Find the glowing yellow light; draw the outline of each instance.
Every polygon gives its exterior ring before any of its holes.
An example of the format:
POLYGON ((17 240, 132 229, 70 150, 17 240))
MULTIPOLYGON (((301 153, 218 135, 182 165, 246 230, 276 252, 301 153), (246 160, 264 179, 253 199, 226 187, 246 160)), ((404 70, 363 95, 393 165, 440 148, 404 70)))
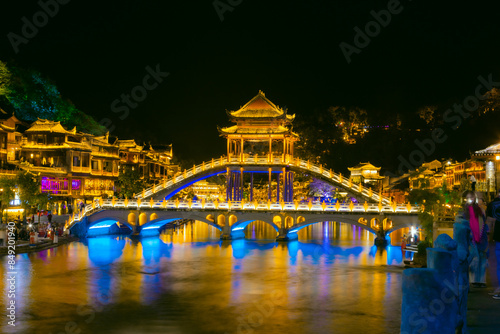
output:
POLYGON ((24 209, 5 209, 6 212, 19 213, 25 212, 24 211, 24 209))
POLYGON ((496 160, 500 160, 500 155, 497 155, 495 156, 496 160))

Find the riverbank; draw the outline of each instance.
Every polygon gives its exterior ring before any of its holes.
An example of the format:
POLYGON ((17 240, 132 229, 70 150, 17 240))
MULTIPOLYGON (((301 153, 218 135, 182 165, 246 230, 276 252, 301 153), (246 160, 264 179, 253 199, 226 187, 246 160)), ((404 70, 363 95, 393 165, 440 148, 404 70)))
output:
MULTIPOLYGON (((49 238, 40 238, 36 244, 32 245, 29 244, 29 241, 21 240, 16 241, 15 253, 18 254, 36 252, 48 249, 53 248, 75 241, 79 240, 78 238, 71 236, 62 236, 57 238, 59 242, 55 243, 49 238)), ((0 255, 8 255, 8 246, 0 246, 0 255)))

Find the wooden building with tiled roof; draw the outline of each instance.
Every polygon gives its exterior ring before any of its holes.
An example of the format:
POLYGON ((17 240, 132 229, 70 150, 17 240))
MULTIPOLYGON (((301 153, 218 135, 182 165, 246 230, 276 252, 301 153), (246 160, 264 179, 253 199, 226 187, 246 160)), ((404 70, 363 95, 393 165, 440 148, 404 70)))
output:
POLYGON ((260 155, 261 156, 293 156, 293 148, 294 144, 298 139, 298 135, 292 131, 292 125, 295 115, 291 115, 287 114, 287 110, 279 107, 269 100, 261 90, 257 95, 239 109, 234 111, 227 111, 229 118, 235 125, 222 128, 218 128, 220 135, 227 139, 227 153, 228 159, 235 157, 242 159, 248 156, 260 155))

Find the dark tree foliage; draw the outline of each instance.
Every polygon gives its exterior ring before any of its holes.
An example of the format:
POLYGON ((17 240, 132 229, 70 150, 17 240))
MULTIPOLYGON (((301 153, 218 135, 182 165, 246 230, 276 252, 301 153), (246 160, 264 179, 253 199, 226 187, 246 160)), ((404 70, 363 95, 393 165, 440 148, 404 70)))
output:
POLYGON ((79 131, 90 133, 96 135, 103 135, 107 130, 90 116, 77 109, 72 102, 63 98, 55 84, 38 72, 11 65, 6 65, 0 61, 0 96, 4 103, 8 103, 18 117, 26 121, 34 121, 38 118, 56 121, 60 121, 62 125, 70 129, 76 126, 79 131))
POLYGON ((138 170, 128 166, 123 166, 120 171, 118 178, 117 186, 118 190, 118 196, 121 198, 132 198, 134 194, 137 194, 147 187, 147 184, 145 180, 141 179, 141 176, 138 170))
POLYGON ((15 181, 18 191, 22 206, 28 211, 32 208, 44 208, 50 200, 49 194, 41 192, 41 186, 39 178, 35 175, 28 172, 24 171, 17 174, 15 181))

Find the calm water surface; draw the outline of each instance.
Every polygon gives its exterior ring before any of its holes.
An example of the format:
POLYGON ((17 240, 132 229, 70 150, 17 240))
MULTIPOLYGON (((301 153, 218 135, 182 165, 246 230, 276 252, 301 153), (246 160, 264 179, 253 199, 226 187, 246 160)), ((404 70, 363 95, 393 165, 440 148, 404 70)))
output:
MULTIPOLYGON (((299 232, 299 241, 279 243, 272 240, 276 233, 269 225, 257 222, 247 228, 247 239, 221 243, 218 230, 203 223, 195 222, 156 237, 134 240, 124 237, 102 237, 74 243, 37 253, 17 255, 17 268, 16 328, 8 327, 6 317, 1 323, 2 332, 11 333, 288 333, 398 333, 400 324, 402 260, 400 248, 396 245, 380 251, 373 245, 373 235, 359 228, 343 224, 327 222, 313 225, 299 232)), ((4 278, 0 284, 3 306, 8 303, 6 282, 7 257, 2 257, 1 273, 4 278)))

